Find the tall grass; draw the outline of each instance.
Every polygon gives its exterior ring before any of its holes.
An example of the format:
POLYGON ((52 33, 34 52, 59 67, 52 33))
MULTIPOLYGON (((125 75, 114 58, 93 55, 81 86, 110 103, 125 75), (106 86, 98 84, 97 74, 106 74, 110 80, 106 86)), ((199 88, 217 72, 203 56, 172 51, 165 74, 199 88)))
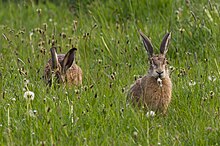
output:
POLYGON ((59 2, 55 3, 49 2, 36 4, 32 1, 0 1, 0 29, 1 33, 0 42, 0 71, 1 75, 0 120, 0 144, 5 145, 216 145, 220 144, 219 135, 220 101, 219 88, 220 80, 219 50, 220 44, 219 28, 220 18, 220 3, 216 0, 211 1, 203 0, 180 1, 168 0, 146 1, 124 0, 106 1, 97 0, 86 1, 59 2), (126 92, 137 77, 146 74, 148 68, 147 55, 144 49, 138 33, 139 28, 150 38, 157 52, 163 36, 167 31, 172 31, 172 39, 167 56, 169 60, 172 71, 173 92, 171 105, 166 116, 146 117, 146 113, 141 109, 134 108, 126 103, 126 92), (83 69, 83 86, 70 88, 66 87, 54 88, 47 87, 42 79, 44 67, 50 56, 49 50, 53 41, 57 45, 59 53, 65 53, 73 46, 78 48, 76 62, 83 69), (34 100, 26 100, 23 93, 28 90, 32 91, 36 94, 34 100))

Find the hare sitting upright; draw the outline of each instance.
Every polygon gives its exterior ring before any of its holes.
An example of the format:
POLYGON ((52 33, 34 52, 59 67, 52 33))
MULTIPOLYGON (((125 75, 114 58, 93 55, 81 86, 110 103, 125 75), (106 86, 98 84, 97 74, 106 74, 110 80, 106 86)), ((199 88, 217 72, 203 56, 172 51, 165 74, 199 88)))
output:
POLYGON ((151 110, 155 112, 166 113, 169 104, 171 100, 172 88, 172 83, 170 78, 168 69, 167 60, 165 56, 168 50, 168 45, 171 38, 171 33, 167 33, 164 37, 161 44, 160 49, 160 54, 156 55, 153 54, 153 47, 149 39, 140 31, 140 34, 143 40, 143 43, 146 50, 148 52, 150 67, 147 75, 137 80, 136 81, 131 87, 128 93, 128 100, 130 99, 131 100, 133 104, 137 104, 138 106, 143 105, 147 110, 151 110))
POLYGON ((59 83, 66 83, 69 85, 81 85, 82 83, 82 72, 81 68, 74 63, 76 48, 73 48, 68 51, 67 54, 57 54, 56 52, 56 48, 54 47, 53 46, 50 50, 52 58, 49 60, 45 68, 44 74, 44 78, 47 83, 47 84, 51 85, 53 80, 57 81, 59 83))

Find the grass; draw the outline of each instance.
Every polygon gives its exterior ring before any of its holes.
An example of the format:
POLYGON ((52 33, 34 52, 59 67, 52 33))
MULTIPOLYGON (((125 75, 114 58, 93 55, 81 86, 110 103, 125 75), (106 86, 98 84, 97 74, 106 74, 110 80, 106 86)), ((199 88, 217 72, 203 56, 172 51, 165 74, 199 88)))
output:
POLYGON ((209 1, 203 0, 179 1, 169 0, 147 1, 142 0, 138 1, 109 0, 103 1, 99 0, 87 1, 59 2, 50 2, 35 4, 31 1, 21 1, 16 2, 10 1, 0 1, 0 30, 1 34, 0 41, 0 69, 1 75, 0 120, 0 145, 216 145, 220 144, 219 135, 220 104, 219 83, 220 71, 219 58, 220 38, 219 33, 220 13, 220 4, 217 0, 209 1), (173 71, 172 76, 173 88, 172 101, 169 107, 167 116, 159 116, 148 118, 143 110, 126 105, 126 92, 137 76, 146 74, 148 68, 147 57, 138 33, 139 28, 151 39, 157 52, 164 33, 172 30, 172 39, 167 56, 173 71), (50 56, 49 50, 53 40, 59 48, 59 52, 65 53, 73 46, 78 47, 76 61, 83 71, 83 86, 70 88, 48 88, 42 79, 44 67, 50 56), (35 98, 31 101, 24 98, 24 93, 27 89, 35 93, 35 98))

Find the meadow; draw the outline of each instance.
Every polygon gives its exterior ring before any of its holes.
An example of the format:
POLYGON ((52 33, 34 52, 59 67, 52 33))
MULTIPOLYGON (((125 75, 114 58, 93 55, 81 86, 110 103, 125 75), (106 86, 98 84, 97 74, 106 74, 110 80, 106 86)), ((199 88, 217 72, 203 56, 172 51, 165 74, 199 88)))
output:
POLYGON ((0 75, 1 79, 0 86, 0 145, 127 145, 220 145, 220 139, 220 79, 220 2, 216 0, 108 0, 45 1, 40 0, 38 4, 31 0, 27 1, 0 0, 0 75), (138 30, 142 30, 151 40, 157 53, 163 36, 168 31, 172 31, 172 38, 167 55, 170 67, 173 86, 172 100, 166 116, 157 115, 153 117, 148 117, 143 109, 134 107, 127 103, 126 98, 127 92, 130 86, 137 78, 146 74, 149 66, 147 54, 143 46, 138 30), (56 86, 48 87, 42 79, 46 63, 50 57, 50 48, 53 42, 58 48, 58 53, 65 53, 74 46, 78 49, 76 55, 76 63, 83 69, 83 85, 79 87, 56 86), (34 91, 34 100, 26 99, 23 94, 27 91, 34 91))

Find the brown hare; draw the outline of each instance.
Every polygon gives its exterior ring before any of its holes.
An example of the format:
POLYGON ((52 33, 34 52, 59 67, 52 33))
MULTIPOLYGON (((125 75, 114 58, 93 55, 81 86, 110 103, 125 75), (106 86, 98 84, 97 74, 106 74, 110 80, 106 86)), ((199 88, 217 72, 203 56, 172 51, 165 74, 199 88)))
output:
POLYGON ((143 105, 145 109, 165 114, 167 110, 169 104, 171 100, 172 88, 172 84, 171 80, 169 76, 168 65, 167 60, 165 56, 168 50, 168 45, 171 38, 171 33, 167 33, 164 37, 161 44, 160 49, 160 54, 155 55, 154 53, 153 55, 153 47, 149 39, 140 31, 140 34, 143 40, 143 43, 149 57, 150 67, 148 73, 148 74, 137 80, 136 81, 131 87, 128 93, 128 100, 131 100, 132 103, 137 105, 139 106, 143 105))
POLYGON ((53 79, 59 83, 66 83, 71 86, 72 85, 81 85, 82 83, 82 72, 81 68, 74 63, 76 48, 73 48, 68 51, 67 54, 57 54, 56 52, 56 48, 54 47, 53 46, 50 50, 52 58, 49 60, 45 68, 44 74, 44 78, 47 83, 47 84, 51 85, 53 81, 53 79))

